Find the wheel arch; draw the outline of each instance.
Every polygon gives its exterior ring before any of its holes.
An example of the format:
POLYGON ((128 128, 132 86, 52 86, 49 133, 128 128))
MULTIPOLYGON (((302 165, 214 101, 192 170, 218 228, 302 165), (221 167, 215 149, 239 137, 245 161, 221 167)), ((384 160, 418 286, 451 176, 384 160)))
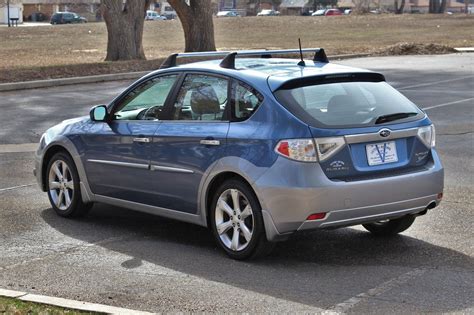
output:
POLYGON ((46 149, 43 156, 41 168, 42 183, 42 187, 43 191, 46 191, 47 175, 47 168, 50 161, 52 157, 56 154, 60 152, 63 152, 67 154, 72 158, 72 156, 70 152, 63 146, 58 144, 54 144, 46 149))
POLYGON ((255 195, 257 200, 261 207, 260 201, 254 189, 250 183, 246 178, 239 174, 233 171, 223 171, 212 178, 212 179, 207 187, 206 191, 204 208, 206 219, 207 226, 210 226, 210 210, 209 208, 212 202, 213 194, 225 181, 233 179, 241 181, 249 187, 255 195))

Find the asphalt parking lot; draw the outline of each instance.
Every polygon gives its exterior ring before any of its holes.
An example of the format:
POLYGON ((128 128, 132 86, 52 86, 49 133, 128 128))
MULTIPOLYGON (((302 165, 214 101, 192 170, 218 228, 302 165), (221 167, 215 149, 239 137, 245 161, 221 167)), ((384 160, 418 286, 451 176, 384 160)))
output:
POLYGON ((441 206, 418 218, 412 228, 393 239, 377 239, 358 227, 299 234, 278 245, 269 257, 255 262, 239 262, 228 259, 217 247, 208 231, 204 228, 104 205, 95 205, 89 216, 80 220, 70 220, 57 217, 49 205, 46 194, 39 190, 32 175, 33 161, 31 148, 45 129, 65 119, 86 114, 92 105, 106 103, 130 82, 115 82, 0 93, 0 288, 24 291, 148 311, 273 312, 397 313, 432 312, 474 313, 474 53, 432 56, 384 57, 347 60, 339 62, 381 71, 393 85, 426 111, 435 124, 437 132, 437 147, 445 168, 445 195, 441 206))

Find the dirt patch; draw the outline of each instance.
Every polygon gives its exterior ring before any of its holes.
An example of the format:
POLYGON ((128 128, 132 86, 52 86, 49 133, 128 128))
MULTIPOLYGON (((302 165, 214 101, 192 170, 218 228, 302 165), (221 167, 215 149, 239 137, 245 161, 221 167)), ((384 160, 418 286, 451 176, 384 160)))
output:
POLYGON ((416 55, 439 54, 443 54, 454 53, 457 51, 452 47, 445 45, 430 43, 427 44, 423 43, 410 43, 404 42, 402 43, 398 43, 379 50, 376 54, 388 56, 389 55, 416 55))

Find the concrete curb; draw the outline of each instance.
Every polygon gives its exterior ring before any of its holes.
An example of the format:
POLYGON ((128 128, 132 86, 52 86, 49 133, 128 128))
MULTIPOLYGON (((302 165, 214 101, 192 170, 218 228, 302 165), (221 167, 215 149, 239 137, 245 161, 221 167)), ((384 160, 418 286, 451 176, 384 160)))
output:
MULTIPOLYGON (((135 72, 111 74, 79 77, 63 78, 57 79, 43 80, 8 83, 0 84, 0 92, 19 90, 41 88, 69 85, 79 84, 94 83, 110 81, 130 80, 139 78, 147 74, 152 71, 144 71, 140 72, 135 72)), ((339 60, 353 58, 366 57, 370 55, 369 53, 361 53, 359 54, 349 54, 328 56, 329 59, 339 60)))
POLYGON ((474 52, 474 47, 462 47, 458 48, 454 48, 456 51, 461 52, 474 52))
POLYGON ((25 292, 1 289, 0 287, 0 296, 14 298, 24 301, 44 304, 56 306, 66 308, 84 311, 110 314, 127 315, 150 315, 155 313, 153 313, 133 310, 124 308, 116 307, 100 304, 91 303, 67 299, 61 298, 52 297, 40 295, 32 294, 25 292))

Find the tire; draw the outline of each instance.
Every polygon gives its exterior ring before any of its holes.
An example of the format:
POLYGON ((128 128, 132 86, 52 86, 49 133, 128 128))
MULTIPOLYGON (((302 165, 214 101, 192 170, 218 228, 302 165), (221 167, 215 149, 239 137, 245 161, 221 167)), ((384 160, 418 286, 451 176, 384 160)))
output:
POLYGON ((246 184, 238 180, 233 179, 226 181, 215 191, 209 211, 210 215, 210 223, 214 237, 219 245, 229 257, 238 260, 255 259, 269 254, 273 248, 275 243, 269 242, 266 237, 261 209, 260 205, 252 189, 246 184), (237 200, 238 207, 235 206, 237 200))
POLYGON ((58 216, 70 218, 81 217, 87 214, 93 204, 91 203, 83 204, 80 188, 80 182, 76 167, 71 157, 66 152, 59 152, 52 157, 48 164, 46 176, 48 197, 52 207, 58 216))
POLYGON ((406 216, 396 219, 385 221, 376 222, 367 224, 363 224, 364 228, 373 234, 377 236, 382 236, 386 237, 395 235, 404 231, 408 229, 412 225, 415 220, 415 216, 410 215, 406 215, 406 216))

